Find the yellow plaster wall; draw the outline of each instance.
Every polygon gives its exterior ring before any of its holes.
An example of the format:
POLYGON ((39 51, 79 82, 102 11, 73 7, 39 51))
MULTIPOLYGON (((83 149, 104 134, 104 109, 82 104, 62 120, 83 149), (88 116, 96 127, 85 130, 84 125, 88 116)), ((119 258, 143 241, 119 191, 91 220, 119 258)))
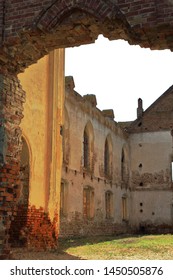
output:
POLYGON ((47 171, 46 171, 48 163, 46 160, 47 154, 47 131, 48 109, 47 103, 48 101, 49 79, 49 56, 45 56, 44 58, 40 59, 38 63, 31 66, 23 73, 18 76, 19 79, 23 88, 26 92, 26 102, 24 105, 24 117, 21 123, 23 134, 26 139, 31 151, 30 156, 30 193, 29 200, 30 204, 38 207, 42 206, 44 208, 46 207, 45 203, 45 199, 48 192, 47 187, 47 171))
POLYGON ((54 217, 57 213, 59 217, 60 195, 61 176, 62 162, 62 133, 61 133, 63 125, 64 98, 64 66, 65 54, 64 49, 58 49, 51 52, 49 57, 50 59, 50 65, 49 63, 50 69, 49 71, 50 75, 50 84, 49 84, 51 95, 52 104, 51 109, 49 106, 49 125, 48 123, 49 134, 50 136, 50 122, 51 124, 51 138, 50 161, 50 182, 48 206, 48 210, 50 217, 54 217))
POLYGON ((62 125, 64 101, 64 49, 58 49, 41 59, 35 64, 26 69, 24 73, 18 75, 18 77, 24 90, 26 91, 26 102, 24 105, 24 117, 21 123, 23 134, 29 146, 30 154, 30 179, 29 204, 38 208, 43 207, 45 211, 49 212, 50 217, 52 220, 59 211, 60 189, 62 158, 62 137, 60 132, 62 125))

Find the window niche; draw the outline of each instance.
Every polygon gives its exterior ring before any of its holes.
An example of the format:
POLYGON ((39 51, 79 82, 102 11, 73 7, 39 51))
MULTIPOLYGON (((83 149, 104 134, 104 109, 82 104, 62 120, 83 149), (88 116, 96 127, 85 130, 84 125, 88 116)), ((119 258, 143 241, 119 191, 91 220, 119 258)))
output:
POLYGON ((123 221, 127 221, 128 220, 127 205, 127 198, 126 194, 122 196, 122 219, 123 221))
POLYGON ((89 136, 87 131, 86 130, 84 131, 83 142, 83 165, 85 169, 90 169, 90 159, 89 161, 90 155, 89 140, 89 136))
POLYGON ((93 219, 94 217, 94 190, 93 188, 88 186, 83 189, 83 217, 86 219, 93 219))
POLYGON ((105 177, 109 178, 110 180, 112 177, 112 142, 111 137, 112 136, 108 135, 105 141, 104 152, 104 173, 105 177))
POLYGON ((64 111, 64 125, 62 131, 62 140, 63 156, 63 163, 68 166, 70 159, 70 137, 69 132, 70 124, 69 115, 67 110, 65 106, 64 111))
POLYGON ((106 219, 111 219, 113 216, 113 195, 111 191, 107 191, 105 194, 105 207, 106 215, 106 219))
POLYGON ((127 187, 129 178, 128 161, 128 158, 127 149, 124 147, 123 146, 121 153, 121 179, 122 183, 124 183, 127 187))
POLYGON ((91 172, 93 168, 93 161, 94 143, 94 136, 92 124, 89 121, 85 127, 83 135, 83 167, 85 171, 91 172))
POLYGON ((67 184, 65 182, 61 182, 60 198, 60 215, 63 216, 67 216, 67 202, 68 188, 67 184))

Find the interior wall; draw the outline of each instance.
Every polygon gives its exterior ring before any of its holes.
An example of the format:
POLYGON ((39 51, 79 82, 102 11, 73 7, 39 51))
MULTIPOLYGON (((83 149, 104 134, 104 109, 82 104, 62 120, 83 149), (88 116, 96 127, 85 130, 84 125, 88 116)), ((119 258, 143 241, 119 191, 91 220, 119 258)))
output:
POLYGON ((33 65, 26 69, 24 73, 18 75, 21 82, 22 87, 26 92, 26 102, 24 105, 24 118, 22 119, 21 126, 23 134, 26 135, 31 148, 30 171, 30 190, 29 203, 38 207, 43 206, 41 207, 45 208, 45 200, 46 181, 47 172, 45 172, 47 168, 48 163, 46 159, 47 151, 47 144, 48 110, 47 106, 49 83, 49 56, 46 56, 37 62, 39 63, 33 65))

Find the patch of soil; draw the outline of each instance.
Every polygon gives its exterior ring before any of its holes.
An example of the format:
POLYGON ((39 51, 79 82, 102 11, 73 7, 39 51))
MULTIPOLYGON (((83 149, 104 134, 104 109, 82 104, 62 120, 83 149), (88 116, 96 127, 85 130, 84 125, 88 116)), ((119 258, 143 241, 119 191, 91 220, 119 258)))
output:
POLYGON ((25 248, 13 248, 12 251, 12 259, 15 260, 75 260, 80 259, 77 257, 58 250, 44 251, 39 252, 25 248))

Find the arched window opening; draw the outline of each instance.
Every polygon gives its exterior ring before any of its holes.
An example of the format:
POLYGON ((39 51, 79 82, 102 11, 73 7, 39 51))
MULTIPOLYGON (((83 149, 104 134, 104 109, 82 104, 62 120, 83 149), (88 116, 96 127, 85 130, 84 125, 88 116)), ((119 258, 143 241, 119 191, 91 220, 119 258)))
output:
POLYGON ((121 160, 121 180, 124 181, 125 177, 125 158, 124 149, 122 149, 121 160))
POLYGON ((94 137, 93 128, 91 122, 89 121, 86 125, 84 130, 83 137, 83 167, 86 171, 93 172, 94 170, 93 154, 94 152, 94 137))
POLYGON ((87 131, 85 129, 84 133, 83 142, 83 152, 84 164, 84 168, 89 169, 90 167, 90 162, 89 160, 90 156, 89 141, 89 136, 87 131))
POLYGON ((112 172, 112 142, 111 137, 112 136, 108 135, 105 141, 104 154, 104 172, 105 176, 110 178, 111 180, 112 172))
POLYGON ((110 165, 109 167, 110 159, 109 148, 108 144, 108 140, 106 139, 105 143, 104 156, 104 172, 107 177, 110 173, 110 165))
POLYGON ((124 145, 122 149, 121 156, 121 179, 122 187, 123 187, 127 188, 128 187, 129 179, 129 166, 128 162, 129 160, 128 149, 127 145, 124 145))

